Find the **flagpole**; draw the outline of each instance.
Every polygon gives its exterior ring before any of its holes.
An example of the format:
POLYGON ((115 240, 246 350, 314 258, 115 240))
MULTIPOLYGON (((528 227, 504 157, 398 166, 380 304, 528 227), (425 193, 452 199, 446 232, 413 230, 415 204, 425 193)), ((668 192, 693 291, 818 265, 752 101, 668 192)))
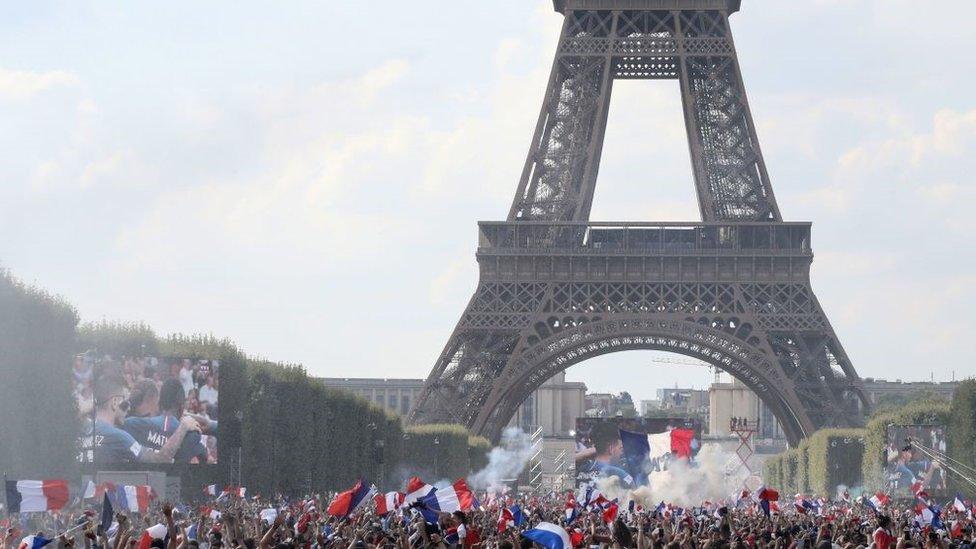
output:
POLYGON ((73 527, 58 535, 57 537, 63 536, 68 534, 83 527, 87 527, 90 523, 91 521, 90 520, 86 520, 86 521, 73 527))

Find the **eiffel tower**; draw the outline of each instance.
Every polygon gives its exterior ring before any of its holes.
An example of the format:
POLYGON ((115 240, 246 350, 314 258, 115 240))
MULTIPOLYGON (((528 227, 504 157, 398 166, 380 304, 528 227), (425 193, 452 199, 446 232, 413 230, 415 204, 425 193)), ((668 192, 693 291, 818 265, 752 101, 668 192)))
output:
POLYGON ((542 109, 507 221, 479 221, 479 285, 427 380, 409 420, 415 423, 447 422, 465 425, 495 441, 518 407, 544 380, 588 358, 618 351, 642 349, 676 352, 705 361, 733 375, 755 392, 777 418, 792 445, 821 427, 862 425, 869 406, 860 381, 811 288, 809 274, 812 258, 810 222, 783 222, 770 183, 746 97, 728 18, 739 9, 740 0, 553 0, 564 21, 542 109), (612 87, 615 79, 678 79, 702 222, 590 222, 589 218, 605 132, 612 87))

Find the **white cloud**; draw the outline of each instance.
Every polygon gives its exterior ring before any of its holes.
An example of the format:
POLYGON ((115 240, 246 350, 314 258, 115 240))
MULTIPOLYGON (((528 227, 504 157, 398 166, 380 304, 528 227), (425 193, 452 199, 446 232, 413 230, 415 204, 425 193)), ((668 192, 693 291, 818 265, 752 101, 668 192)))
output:
POLYGON ((19 101, 29 99, 45 91, 58 87, 75 86, 80 83, 78 76, 71 72, 58 70, 44 72, 6 69, 0 68, 0 99, 5 99, 19 101))

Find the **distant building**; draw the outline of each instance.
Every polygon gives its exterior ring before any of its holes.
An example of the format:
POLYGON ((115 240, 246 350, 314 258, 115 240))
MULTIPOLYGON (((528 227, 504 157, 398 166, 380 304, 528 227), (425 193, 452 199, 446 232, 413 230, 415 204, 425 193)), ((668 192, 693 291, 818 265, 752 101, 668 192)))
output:
POLYGON ((650 400, 640 400, 639 407, 641 416, 645 416, 653 412, 661 409, 661 401, 657 399, 652 399, 650 400))
POLYGON ((560 372, 545 382, 523 402, 510 424, 521 427, 525 432, 531 432, 542 426, 544 436, 569 436, 575 429, 576 418, 584 415, 585 405, 586 385, 581 382, 565 381, 565 372, 560 372))
POLYGON ((637 416, 637 412, 632 399, 628 393, 613 394, 609 393, 590 393, 585 395, 585 416, 590 417, 614 417, 618 415, 629 417, 637 416))
MULTIPOLYGON (((767 406, 747 387, 735 379, 730 383, 715 382, 709 387, 709 412, 708 417, 709 431, 711 435, 725 436, 730 434, 730 421, 732 417, 745 418, 751 423, 759 420, 759 438, 776 440, 785 438, 781 427, 767 406)), ((896 405, 926 394, 951 400, 957 382, 904 382, 897 380, 893 382, 881 379, 865 378, 863 384, 867 399, 874 406, 889 403, 896 405)))
MULTIPOLYGON (((559 373, 533 392, 519 408, 510 424, 531 432, 541 426, 545 436, 568 436, 575 428, 575 419, 584 414, 584 396, 586 392, 586 384, 579 382, 569 382, 565 380, 565 373, 559 373)), ((404 417, 412 410, 426 380, 413 378, 319 378, 326 386, 350 392, 377 404, 389 411, 404 417)))
POLYGON ((730 383, 716 382, 711 385, 708 391, 709 398, 708 429, 709 434, 713 436, 726 436, 731 435, 730 423, 733 417, 746 419, 750 424, 759 426, 758 438, 779 440, 785 438, 782 428, 769 409, 748 387, 734 377, 730 383))
POLYGON ((948 382, 904 382, 900 380, 890 381, 884 379, 866 378, 862 382, 865 390, 866 396, 872 405, 878 405, 886 400, 897 401, 906 398, 916 398, 924 394, 930 394, 950 401, 958 383, 954 381, 948 382))
POLYGON ((673 387, 675 388, 659 388, 656 393, 659 401, 661 409, 687 413, 695 413, 706 411, 709 406, 709 390, 705 389, 683 388, 673 387))

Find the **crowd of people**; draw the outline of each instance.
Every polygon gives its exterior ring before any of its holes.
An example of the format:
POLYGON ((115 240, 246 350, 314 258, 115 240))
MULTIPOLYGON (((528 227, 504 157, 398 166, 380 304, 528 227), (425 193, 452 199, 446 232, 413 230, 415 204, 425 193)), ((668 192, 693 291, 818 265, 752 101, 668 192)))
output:
POLYGON ((747 494, 721 503, 703 502, 699 507, 681 508, 663 503, 652 505, 611 500, 594 493, 551 493, 547 495, 482 494, 474 507, 466 511, 434 513, 420 501, 408 501, 384 514, 372 498, 347 514, 331 515, 326 511, 335 494, 322 494, 300 498, 225 495, 192 505, 154 501, 145 515, 116 513, 107 529, 99 525, 102 508, 94 499, 60 511, 8 517, 2 549, 37 549, 20 544, 28 534, 54 540, 59 549, 189 549, 325 549, 444 549, 448 547, 570 549, 564 546, 533 542, 533 533, 552 524, 564 530, 573 548, 699 549, 746 548, 804 549, 875 548, 971 549, 973 541, 972 507, 963 510, 945 506, 937 521, 919 522, 917 503, 888 503, 880 509, 864 500, 825 502, 809 509, 791 503, 769 513, 747 494), (145 534, 155 526, 166 531, 164 536, 145 534))
POLYGON ((72 371, 80 422, 83 426, 78 445, 82 450, 79 460, 104 465, 135 462, 150 463, 217 463, 217 450, 219 383, 219 362, 214 360, 144 357, 97 357, 90 353, 77 356, 72 371))

